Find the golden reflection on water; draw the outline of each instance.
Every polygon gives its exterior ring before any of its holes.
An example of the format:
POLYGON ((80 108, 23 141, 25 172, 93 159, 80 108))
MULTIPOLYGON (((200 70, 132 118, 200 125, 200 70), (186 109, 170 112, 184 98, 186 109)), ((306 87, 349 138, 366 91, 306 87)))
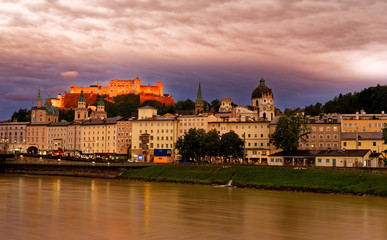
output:
POLYGON ((65 177, 32 176, 0 175, 0 233, 8 239, 158 239, 322 239, 387 239, 387 199, 332 195, 269 191, 189 185, 151 183, 65 177))

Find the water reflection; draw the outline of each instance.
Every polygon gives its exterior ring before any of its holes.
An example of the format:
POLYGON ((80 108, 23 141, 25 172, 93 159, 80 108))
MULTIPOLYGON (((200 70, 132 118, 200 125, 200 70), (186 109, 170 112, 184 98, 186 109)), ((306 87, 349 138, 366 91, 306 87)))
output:
POLYGON ((348 196, 268 191, 245 189, 222 188, 207 186, 149 183, 111 180, 63 177, 33 176, 0 175, 0 232, 9 239, 180 239, 356 239, 387 239, 387 198, 368 198, 348 196))

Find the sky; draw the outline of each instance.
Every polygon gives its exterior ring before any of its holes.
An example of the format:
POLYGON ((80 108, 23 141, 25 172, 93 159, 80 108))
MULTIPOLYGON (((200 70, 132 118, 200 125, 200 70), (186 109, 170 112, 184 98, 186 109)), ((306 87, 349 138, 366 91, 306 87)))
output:
POLYGON ((175 100, 196 99, 198 85, 200 80, 204 100, 210 101, 224 97, 231 97, 233 102, 245 105, 250 104, 252 91, 258 86, 261 76, 266 80, 266 85, 273 90, 275 106, 281 109, 301 107, 319 102, 324 103, 340 93, 354 92, 378 84, 385 85, 387 81, 387 1, 377 0, 196 0, 159 1, 155 0, 97 0, 93 1, 67 0, 0 0, 0 120, 10 119, 12 113, 20 108, 31 108, 40 88, 43 99, 49 94, 53 97, 70 90, 70 85, 88 86, 97 82, 106 86, 111 79, 129 80, 139 77, 142 83, 154 85, 160 81, 164 83, 164 92, 172 95, 175 100))

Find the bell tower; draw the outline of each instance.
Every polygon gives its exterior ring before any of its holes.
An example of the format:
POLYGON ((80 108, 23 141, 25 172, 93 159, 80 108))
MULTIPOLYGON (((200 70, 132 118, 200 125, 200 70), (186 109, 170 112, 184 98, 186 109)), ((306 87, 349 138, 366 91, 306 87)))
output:
POLYGON ((80 97, 78 99, 78 106, 75 110, 74 122, 75 121, 84 121, 88 119, 88 109, 86 107, 86 100, 83 93, 83 91, 82 89, 80 97))

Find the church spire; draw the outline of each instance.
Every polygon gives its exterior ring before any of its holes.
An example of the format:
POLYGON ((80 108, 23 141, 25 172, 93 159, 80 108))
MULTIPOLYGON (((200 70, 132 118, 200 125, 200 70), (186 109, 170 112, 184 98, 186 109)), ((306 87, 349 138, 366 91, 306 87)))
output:
POLYGON ((202 95, 200 82, 199 81, 199 86, 197 96, 197 100, 203 100, 202 95))
POLYGON ((204 112, 204 103, 202 95, 200 82, 199 81, 199 86, 198 90, 197 97, 195 105, 195 114, 199 114, 204 112))

